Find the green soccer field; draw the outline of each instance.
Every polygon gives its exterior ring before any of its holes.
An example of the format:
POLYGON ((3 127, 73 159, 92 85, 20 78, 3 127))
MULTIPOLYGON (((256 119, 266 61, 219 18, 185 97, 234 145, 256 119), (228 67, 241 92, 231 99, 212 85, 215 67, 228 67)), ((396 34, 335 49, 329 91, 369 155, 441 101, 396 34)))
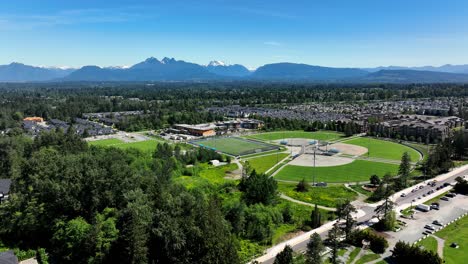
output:
POLYGON ((257 151, 261 152, 274 149, 280 147, 260 142, 251 141, 240 138, 232 137, 228 137, 226 138, 214 138, 193 142, 196 144, 203 147, 207 147, 224 153, 236 156, 244 154, 248 152, 254 153, 257 151))
POLYGON ((246 138, 250 138, 260 140, 266 141, 273 140, 278 140, 288 138, 299 138, 312 139, 328 141, 335 140, 345 136, 341 133, 330 131, 318 131, 314 132, 298 131, 278 131, 276 132, 270 132, 257 134, 246 136, 246 138))
POLYGON ((396 175, 398 170, 398 165, 383 163, 360 160, 356 160, 351 163, 344 165, 329 167, 315 167, 317 168, 303 166, 287 165, 275 175, 275 178, 279 180, 293 181, 297 182, 303 179, 311 183, 313 175, 315 174, 315 182, 345 182, 368 181, 371 175, 375 174, 382 178, 387 172, 396 175))
MULTIPOLYGON (((412 162, 417 162, 420 158, 419 152, 414 149, 404 145, 388 141, 375 139, 371 138, 354 138, 356 139, 347 140, 343 142, 343 143, 361 146, 367 148, 370 158, 380 158, 392 160, 400 160, 404 152, 408 152, 411 158, 412 162)), ((362 156, 367 156, 367 153, 362 156)))

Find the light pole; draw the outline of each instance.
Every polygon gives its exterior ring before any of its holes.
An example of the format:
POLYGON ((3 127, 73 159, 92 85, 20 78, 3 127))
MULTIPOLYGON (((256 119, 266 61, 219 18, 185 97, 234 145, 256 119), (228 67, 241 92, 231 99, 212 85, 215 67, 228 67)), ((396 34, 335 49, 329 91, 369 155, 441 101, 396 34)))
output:
POLYGON ((315 186, 316 166, 316 144, 314 147, 314 152, 313 156, 314 154, 313 167, 313 186, 315 186))

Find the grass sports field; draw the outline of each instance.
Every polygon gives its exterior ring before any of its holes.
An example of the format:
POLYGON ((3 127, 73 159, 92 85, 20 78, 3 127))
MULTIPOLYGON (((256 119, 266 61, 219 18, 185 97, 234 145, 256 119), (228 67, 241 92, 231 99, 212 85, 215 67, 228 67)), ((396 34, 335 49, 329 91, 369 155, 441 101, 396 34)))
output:
POLYGON ((213 138, 191 142, 200 146, 205 147, 211 148, 217 151, 236 156, 241 155, 272 150, 278 148, 278 146, 273 145, 261 142, 254 141, 235 137, 228 137, 224 138, 213 138))
POLYGON ((273 140, 278 140, 286 138, 299 138, 312 139, 329 141, 338 139, 344 136, 344 134, 331 131, 318 131, 314 132, 298 131, 279 131, 277 132, 270 132, 257 134, 246 136, 246 138, 250 138, 260 140, 266 141, 273 140))
MULTIPOLYGON (((398 165, 360 160, 355 160, 354 162, 345 165, 330 167, 315 167, 316 182, 345 182, 368 181, 370 176, 374 174, 378 175, 380 178, 388 172, 395 176, 398 170, 398 165)), ((287 165, 275 175, 275 178, 279 180, 296 181, 301 181, 304 177, 306 181, 311 182, 314 174, 314 167, 309 167, 301 166, 287 165)))
MULTIPOLYGON (((401 160, 401 157, 404 152, 409 152, 412 162, 417 162, 420 158, 419 153, 415 150, 407 146, 392 142, 388 141, 375 139, 371 138, 356 138, 349 140, 343 142, 343 143, 356 145, 368 148, 369 153, 370 157, 375 158, 380 158, 394 160, 401 160)), ((368 156, 367 152, 364 156, 368 156)))
POLYGON ((286 157, 289 155, 285 153, 277 153, 279 154, 275 154, 254 158, 252 158, 247 160, 252 168, 256 170, 257 173, 264 173, 286 157))
POLYGON ((298 200, 309 203, 316 204, 329 207, 335 207, 339 202, 347 199, 351 201, 355 200, 358 195, 354 192, 341 185, 325 187, 310 187, 307 192, 299 192, 295 191, 296 184, 290 183, 278 182, 278 190, 285 195, 298 200))
POLYGON ((151 152, 155 150, 157 144, 161 141, 153 140, 148 140, 136 142, 126 143, 118 139, 106 139, 102 140, 87 142, 92 146, 113 147, 124 149, 134 148, 144 152, 151 152))

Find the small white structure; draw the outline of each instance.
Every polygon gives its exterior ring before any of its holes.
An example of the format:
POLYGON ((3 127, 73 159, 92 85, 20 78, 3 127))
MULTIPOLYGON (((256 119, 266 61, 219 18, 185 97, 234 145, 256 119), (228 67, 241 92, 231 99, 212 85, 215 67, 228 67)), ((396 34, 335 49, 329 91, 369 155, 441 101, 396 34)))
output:
POLYGON ((216 166, 220 165, 220 161, 218 160, 210 160, 209 163, 210 164, 214 166, 216 166))

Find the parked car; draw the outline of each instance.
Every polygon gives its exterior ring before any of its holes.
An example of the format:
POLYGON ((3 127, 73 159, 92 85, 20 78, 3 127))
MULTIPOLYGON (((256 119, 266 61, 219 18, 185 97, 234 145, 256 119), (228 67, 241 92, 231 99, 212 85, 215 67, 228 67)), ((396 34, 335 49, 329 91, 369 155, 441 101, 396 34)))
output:
POLYGON ((432 223, 432 224, 442 226, 443 225, 440 221, 436 220, 435 219, 432 223))
POLYGON ((440 209, 438 205, 435 205, 433 204, 429 207, 434 210, 439 210, 440 209))
POLYGON ((442 185, 445 187, 450 186, 450 183, 446 182, 442 185))
POLYGON ((445 196, 443 197, 440 198, 440 199, 445 201, 449 201, 449 198, 445 196))
POLYGON ((404 197, 406 197, 406 195, 407 194, 403 193, 399 196, 404 197))
POLYGON ((423 227, 429 230, 435 230, 435 228, 431 225, 426 225, 423 227))
POLYGON ((454 198, 456 195, 452 193, 449 193, 444 196, 446 196, 452 198, 454 198))

